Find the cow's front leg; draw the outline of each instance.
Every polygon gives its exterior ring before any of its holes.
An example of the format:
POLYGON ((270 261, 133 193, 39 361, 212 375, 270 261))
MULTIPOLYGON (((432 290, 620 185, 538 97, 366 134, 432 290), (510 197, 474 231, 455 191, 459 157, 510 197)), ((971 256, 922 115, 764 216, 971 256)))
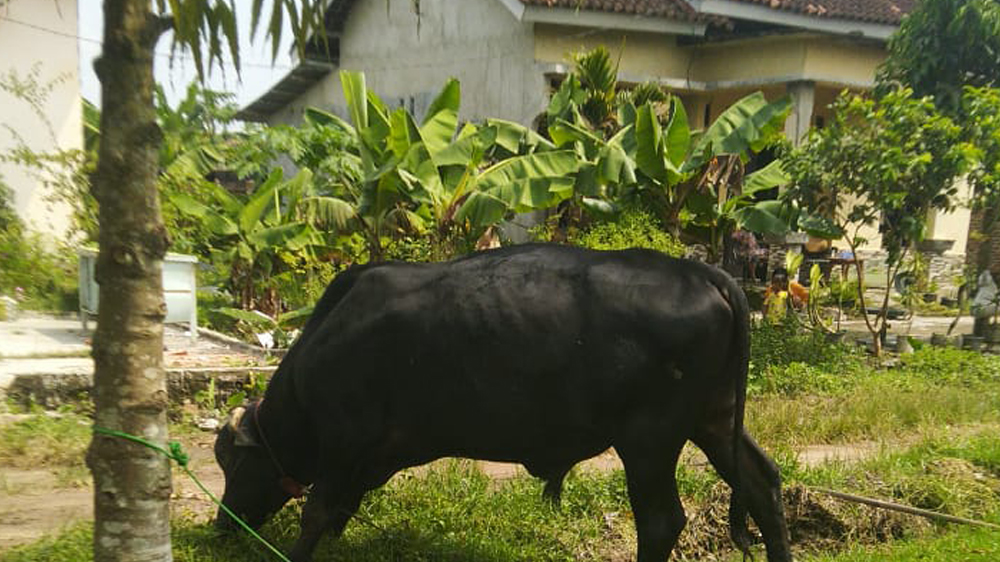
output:
POLYGON ((301 532, 291 552, 290 559, 294 562, 307 562, 311 560, 314 550, 325 533, 332 532, 335 537, 339 537, 342 533, 348 522, 357 510, 363 496, 363 492, 350 492, 332 493, 320 487, 309 496, 304 506, 301 521, 301 532))

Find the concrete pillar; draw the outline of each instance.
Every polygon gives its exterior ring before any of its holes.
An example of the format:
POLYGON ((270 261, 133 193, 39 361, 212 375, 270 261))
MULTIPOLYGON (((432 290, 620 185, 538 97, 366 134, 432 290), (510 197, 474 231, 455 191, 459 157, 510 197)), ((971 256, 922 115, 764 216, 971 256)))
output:
POLYGON ((800 143, 811 125, 815 98, 815 81, 796 81, 787 83, 787 93, 792 96, 793 108, 785 123, 785 134, 796 146, 800 143))

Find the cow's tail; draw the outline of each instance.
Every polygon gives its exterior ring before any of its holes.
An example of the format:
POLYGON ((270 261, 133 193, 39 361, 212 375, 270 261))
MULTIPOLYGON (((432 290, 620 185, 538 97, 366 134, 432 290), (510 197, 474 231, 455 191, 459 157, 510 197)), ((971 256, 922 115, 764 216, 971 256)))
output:
POLYGON ((720 277, 724 278, 718 287, 729 303, 733 314, 732 350, 725 371, 732 377, 735 396, 733 419, 732 449, 733 467, 732 492, 729 510, 729 525, 731 538, 743 554, 744 561, 753 558, 750 551, 751 539, 747 518, 748 512, 742 477, 741 464, 743 449, 744 421, 747 389, 750 342, 750 325, 748 301, 742 289, 726 274, 719 272, 720 277))

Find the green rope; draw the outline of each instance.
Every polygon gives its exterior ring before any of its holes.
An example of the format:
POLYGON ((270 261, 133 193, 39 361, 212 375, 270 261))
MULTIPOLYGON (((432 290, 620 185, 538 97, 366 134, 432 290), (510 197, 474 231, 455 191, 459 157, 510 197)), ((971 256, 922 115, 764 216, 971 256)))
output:
POLYGON ((93 433, 120 438, 142 445, 159 452, 171 460, 175 461, 193 482, 216 504, 231 517, 246 531, 253 537, 263 544, 283 562, 291 562, 284 554, 255 531, 244 521, 214 496, 191 471, 188 467, 190 458, 183 450, 181 444, 177 442, 170 442, 167 448, 137 436, 123 432, 100 427, 94 425, 93 433))

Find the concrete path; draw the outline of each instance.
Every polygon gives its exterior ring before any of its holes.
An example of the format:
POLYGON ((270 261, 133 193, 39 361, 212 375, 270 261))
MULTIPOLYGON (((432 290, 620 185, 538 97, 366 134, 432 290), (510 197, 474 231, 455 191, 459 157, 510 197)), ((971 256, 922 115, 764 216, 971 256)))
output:
MULTIPOLYGON (((903 334, 908 332, 911 336, 928 338, 935 333, 945 334, 954 320, 954 316, 942 317, 931 317, 917 316, 912 319, 912 323, 907 320, 890 320, 888 332, 892 334, 903 334)), ((864 320, 859 318, 841 322, 841 329, 858 333, 867 334, 867 329, 864 320)), ((974 321, 972 316, 962 316, 951 335, 966 334, 972 334, 974 321)))
MULTIPOLYGON (((74 318, 56 317, 26 313, 16 319, 0 323, 0 399, 6 394, 6 390, 20 377, 43 377, 90 378, 94 371, 94 364, 90 354, 92 330, 83 330, 80 322, 74 318)), ((245 347, 237 347, 203 335, 193 339, 184 328, 166 325, 164 335, 164 360, 167 370, 226 370, 263 367, 267 361, 261 356, 251 352, 245 347)))

